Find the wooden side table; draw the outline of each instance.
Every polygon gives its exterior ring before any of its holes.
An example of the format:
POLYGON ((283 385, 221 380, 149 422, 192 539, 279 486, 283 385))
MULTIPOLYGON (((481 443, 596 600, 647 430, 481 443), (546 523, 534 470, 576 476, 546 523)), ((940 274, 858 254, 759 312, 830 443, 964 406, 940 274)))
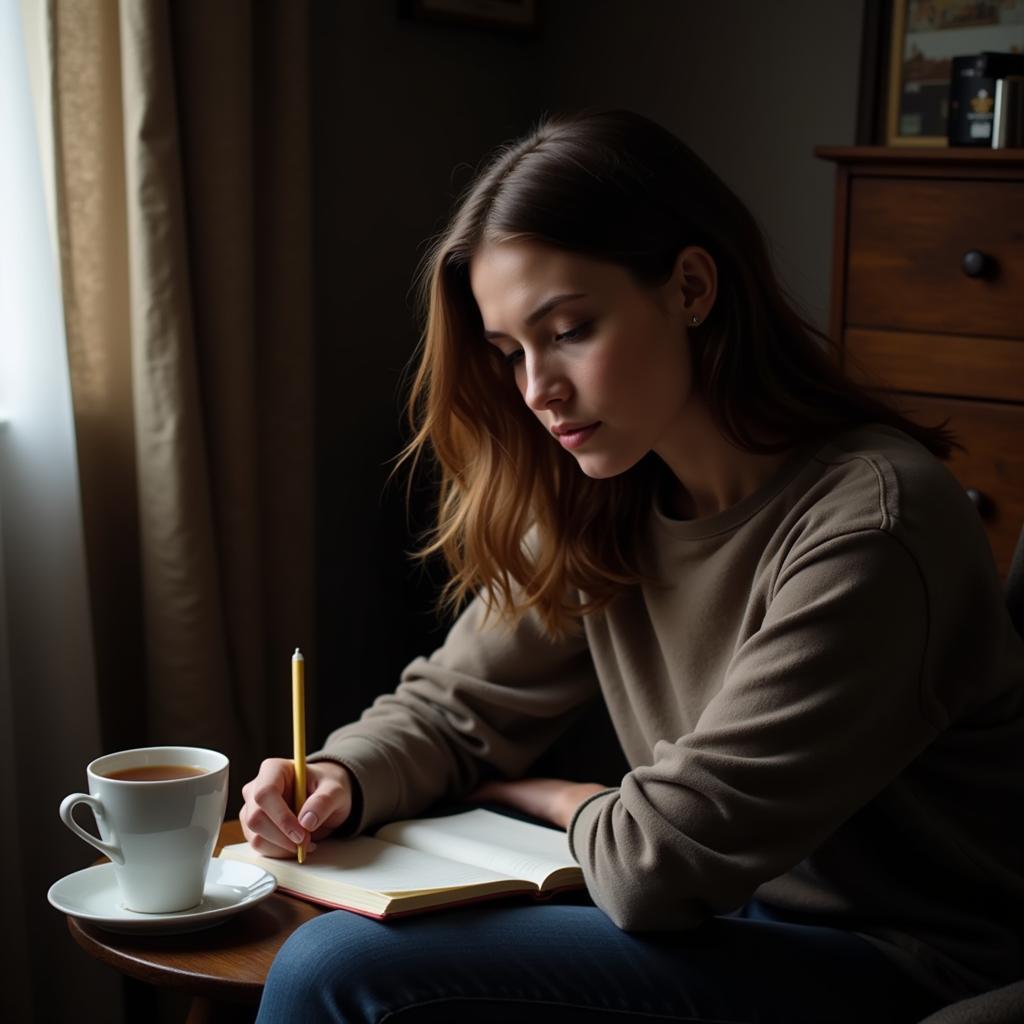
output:
MULTIPOLYGON (((68 927, 74 939, 85 951, 124 974, 153 985, 175 989, 193 997, 187 1024, 206 1024, 210 1022, 253 1021, 269 967, 279 948, 297 927, 324 912, 317 907, 293 898, 275 893, 256 906, 211 929, 174 935, 124 935, 106 931, 88 922, 68 916, 68 927)), ((239 821, 233 820, 223 824, 215 853, 225 845, 244 841, 239 821)))

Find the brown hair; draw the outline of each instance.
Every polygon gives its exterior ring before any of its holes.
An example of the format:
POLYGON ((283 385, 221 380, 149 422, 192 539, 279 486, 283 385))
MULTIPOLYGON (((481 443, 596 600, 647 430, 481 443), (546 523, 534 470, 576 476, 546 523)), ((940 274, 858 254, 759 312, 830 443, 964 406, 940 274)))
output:
POLYGON ((464 190, 448 228, 433 241, 417 275, 423 330, 407 410, 413 433, 395 468, 429 450, 441 470, 437 523, 417 557, 443 553, 452 573, 440 605, 455 611, 472 592, 480 591, 487 608, 512 622, 534 607, 547 634, 559 638, 640 578, 633 549, 663 467, 652 453, 614 479, 589 479, 526 407, 499 353, 484 341, 482 320, 469 284, 469 262, 483 244, 526 239, 620 265, 644 286, 666 283, 680 251, 691 244, 705 248, 718 266, 718 298, 703 324, 689 331, 696 384, 720 429, 735 445, 754 452, 775 452, 867 422, 891 424, 945 459, 956 442, 944 425, 930 429, 913 423, 841 373, 833 341, 799 316, 774 274, 761 230, 747 208, 692 150, 660 124, 629 110, 590 110, 573 115, 549 115, 524 137, 500 147, 464 190))

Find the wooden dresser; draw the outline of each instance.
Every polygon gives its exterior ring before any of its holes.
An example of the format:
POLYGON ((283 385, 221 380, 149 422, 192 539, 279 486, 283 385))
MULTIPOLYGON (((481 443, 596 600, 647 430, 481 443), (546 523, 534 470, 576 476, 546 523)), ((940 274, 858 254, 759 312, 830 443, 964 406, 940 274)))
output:
POLYGON ((997 564, 1004 578, 1024 519, 1024 149, 1003 150, 901 147, 818 147, 814 155, 837 164, 830 333, 841 341, 844 363, 851 376, 888 392, 885 396, 916 421, 934 425, 949 417, 949 425, 967 451, 955 450, 949 465, 975 503, 987 529, 997 564))

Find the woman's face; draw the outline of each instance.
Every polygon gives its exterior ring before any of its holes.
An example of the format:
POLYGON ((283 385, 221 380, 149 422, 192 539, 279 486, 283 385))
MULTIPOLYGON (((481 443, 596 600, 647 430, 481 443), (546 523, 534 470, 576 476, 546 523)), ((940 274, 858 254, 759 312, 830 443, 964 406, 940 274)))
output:
POLYGON ((487 341, 501 351, 523 399, 557 443, 567 447, 588 477, 605 478, 624 473, 651 450, 672 448, 681 431, 693 381, 686 324, 695 313, 702 321, 715 301, 715 266, 707 252, 692 246, 678 254, 675 273, 665 285, 650 289, 637 284, 623 267, 530 242, 519 241, 485 245, 471 261, 470 284, 481 314, 487 341))

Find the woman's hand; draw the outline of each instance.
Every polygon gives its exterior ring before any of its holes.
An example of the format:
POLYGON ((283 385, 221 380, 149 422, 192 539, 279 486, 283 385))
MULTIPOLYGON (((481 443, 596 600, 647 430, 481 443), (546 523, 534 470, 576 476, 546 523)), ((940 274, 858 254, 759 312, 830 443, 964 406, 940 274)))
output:
POLYGON ((610 787, 599 784, 570 782, 565 780, 545 778, 532 778, 512 781, 490 781, 481 785, 466 798, 470 802, 493 802, 506 805, 566 829, 580 803, 595 793, 601 792, 610 787))
POLYGON ((306 853, 315 848, 315 840, 324 838, 340 826, 349 816, 352 805, 352 782, 349 770, 336 762, 317 762, 306 766, 307 799, 296 815, 291 806, 294 790, 294 761, 282 758, 269 758, 262 762, 257 777, 242 787, 242 794, 245 802, 239 814, 244 836, 254 850, 267 857, 294 857, 298 845, 305 844, 306 853))

